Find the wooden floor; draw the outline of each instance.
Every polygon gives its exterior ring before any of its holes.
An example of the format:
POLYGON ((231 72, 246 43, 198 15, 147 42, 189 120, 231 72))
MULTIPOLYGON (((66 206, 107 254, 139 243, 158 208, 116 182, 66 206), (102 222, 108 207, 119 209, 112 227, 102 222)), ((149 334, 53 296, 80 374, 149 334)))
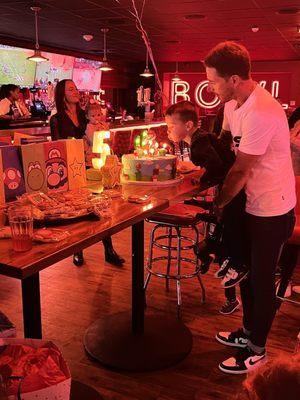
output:
MULTIPOLYGON (((128 260, 123 268, 119 268, 104 264, 103 247, 101 242, 85 251, 86 264, 82 268, 74 267, 70 258, 41 272, 41 287, 43 326, 44 337, 55 341, 62 351, 70 367, 73 378, 95 387, 104 399, 185 400, 229 399, 241 388, 242 377, 224 375, 217 368, 218 363, 233 354, 232 349, 223 347, 214 340, 215 333, 219 330, 235 329, 241 325, 241 310, 230 316, 223 316, 217 312, 224 300, 223 293, 219 286, 219 281, 213 278, 214 267, 203 279, 207 290, 207 304, 201 304, 199 285, 196 279, 183 284, 183 319, 193 333, 194 343, 192 353, 181 363, 169 369, 150 373, 122 373, 109 370, 90 360, 83 348, 82 339, 86 328, 99 317, 130 309, 131 266, 130 261, 130 230, 128 229, 114 236, 115 249, 128 260)), ((269 340, 268 350, 271 357, 280 352, 292 352, 299 329, 299 310, 296 306, 284 303, 273 325, 269 340)), ((20 281, 0 276, 0 308, 16 324, 19 338, 23 335, 20 281)), ((147 312, 176 314, 176 294, 174 284, 169 293, 165 292, 164 281, 154 277, 150 284, 147 299, 148 307, 147 312)), ((147 244, 149 235, 149 226, 146 227, 147 244)))

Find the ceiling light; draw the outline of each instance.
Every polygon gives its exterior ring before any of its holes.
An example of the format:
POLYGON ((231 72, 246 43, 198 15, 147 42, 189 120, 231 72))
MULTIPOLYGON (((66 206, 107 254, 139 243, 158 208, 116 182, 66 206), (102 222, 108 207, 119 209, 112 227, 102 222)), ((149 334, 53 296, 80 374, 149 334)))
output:
POLYGON ((30 8, 35 14, 35 50, 33 55, 27 58, 28 60, 36 62, 41 62, 48 61, 48 58, 42 56, 41 52, 39 49, 38 30, 38 14, 41 9, 40 7, 32 7, 30 8))
POLYGON ((106 35, 109 30, 110 29, 104 28, 103 29, 102 27, 101 32, 103 32, 104 38, 104 51, 103 60, 100 69, 101 71, 105 72, 113 70, 113 69, 109 64, 107 60, 106 35))
POLYGON ((300 33, 300 26, 297 26, 297 32, 300 33))
POLYGON ((109 64, 107 60, 103 58, 103 60, 101 64, 100 70, 104 72, 107 72, 113 70, 113 69, 109 64))
POLYGON ((255 25, 251 27, 251 29, 253 33, 257 33, 259 31, 259 27, 256 25, 255 25))
POLYGON ((146 57, 146 64, 144 72, 139 75, 145 77, 146 77, 146 78, 154 76, 153 72, 152 74, 148 66, 148 50, 147 48, 146 57))
POLYGON ((182 79, 179 77, 178 70, 178 61, 176 61, 176 70, 174 76, 172 77, 172 81, 179 81, 182 79))
POLYGON ((172 81, 180 81, 181 79, 177 73, 172 77, 172 81))
POLYGON ((146 67, 143 73, 140 74, 140 76, 146 77, 146 78, 154 76, 154 74, 150 72, 152 71, 148 70, 150 69, 146 67))
POLYGON ((85 34, 84 36, 83 34, 83 39, 88 42, 92 40, 93 40, 93 35, 89 34, 85 34))

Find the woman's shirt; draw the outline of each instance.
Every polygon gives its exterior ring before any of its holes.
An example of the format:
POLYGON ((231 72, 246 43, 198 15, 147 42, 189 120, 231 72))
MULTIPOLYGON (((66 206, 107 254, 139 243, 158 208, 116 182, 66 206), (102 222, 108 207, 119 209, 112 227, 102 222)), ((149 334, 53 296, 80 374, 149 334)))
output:
POLYGON ((80 125, 76 126, 69 116, 65 113, 59 114, 57 113, 51 117, 50 121, 50 125, 51 133, 52 140, 65 139, 70 138, 68 137, 73 137, 77 139, 81 139, 85 134, 87 123, 85 113, 82 109, 78 109, 77 115, 79 124, 80 125))

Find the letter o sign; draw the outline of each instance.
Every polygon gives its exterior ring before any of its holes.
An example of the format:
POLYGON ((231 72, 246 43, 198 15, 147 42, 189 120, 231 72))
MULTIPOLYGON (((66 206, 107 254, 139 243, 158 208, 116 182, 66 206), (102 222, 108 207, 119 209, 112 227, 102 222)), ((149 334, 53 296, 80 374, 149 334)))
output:
POLYGON ((218 97, 216 95, 213 100, 209 102, 203 99, 203 90, 207 88, 210 81, 206 80, 201 82, 196 86, 195 93, 195 100, 197 104, 201 107, 208 109, 210 109, 214 108, 220 104, 220 101, 218 97))

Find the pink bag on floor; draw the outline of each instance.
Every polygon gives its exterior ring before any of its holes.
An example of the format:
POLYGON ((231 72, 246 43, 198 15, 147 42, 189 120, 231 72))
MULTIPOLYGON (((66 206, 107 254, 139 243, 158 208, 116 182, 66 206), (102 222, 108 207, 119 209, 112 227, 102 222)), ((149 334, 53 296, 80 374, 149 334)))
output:
POLYGON ((7 395, 9 400, 69 400, 70 396, 71 378, 69 369, 60 351, 55 344, 49 341, 30 339, 0 339, 0 373, 6 388, 7 395))

